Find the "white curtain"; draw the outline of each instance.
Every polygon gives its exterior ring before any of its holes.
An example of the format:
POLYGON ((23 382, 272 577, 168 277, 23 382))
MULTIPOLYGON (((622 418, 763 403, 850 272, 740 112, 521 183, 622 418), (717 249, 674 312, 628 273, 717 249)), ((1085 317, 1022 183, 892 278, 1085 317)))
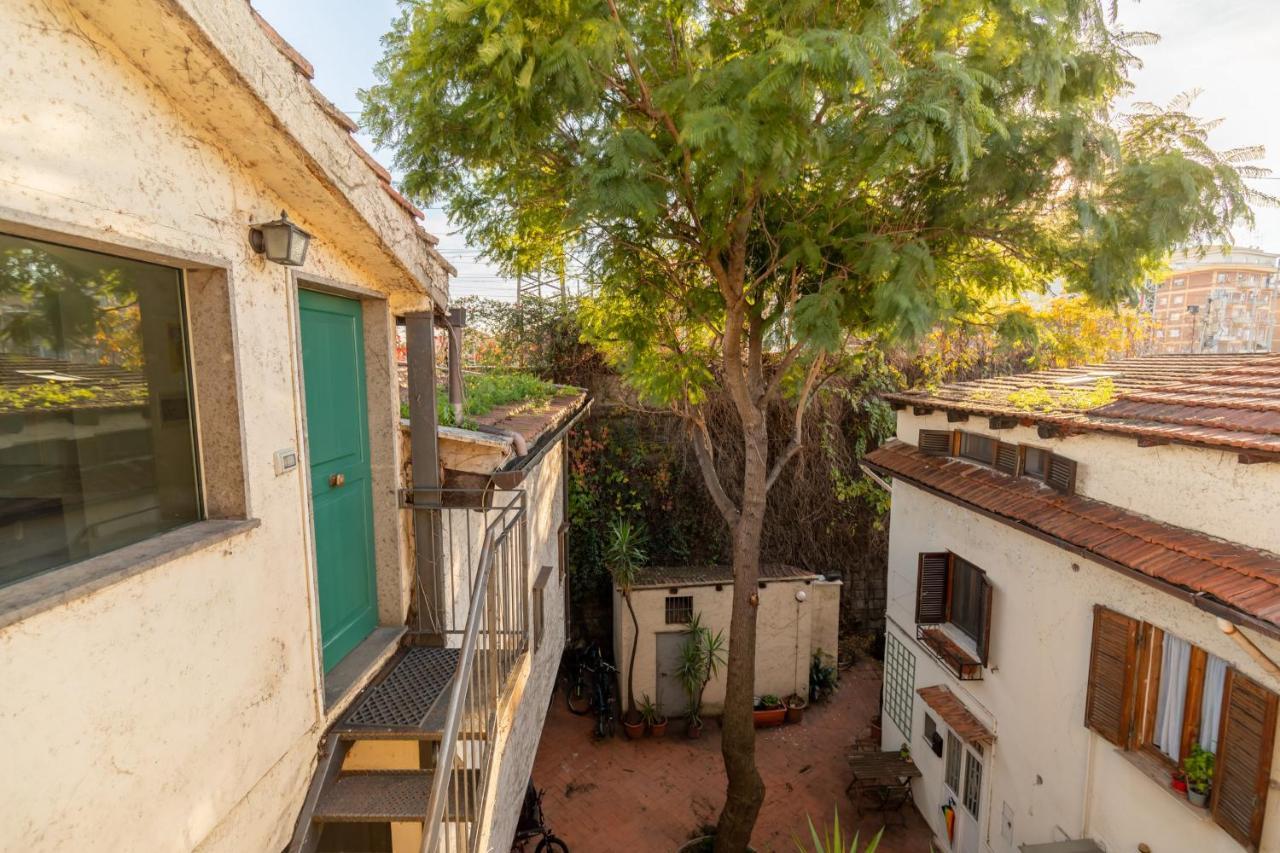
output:
POLYGON ((1165 633, 1163 641, 1163 652, 1153 741, 1156 746, 1175 763, 1180 762, 1181 735, 1183 725, 1190 659, 1191 647, 1186 641, 1165 633))
POLYGON ((1217 741, 1220 724, 1227 662, 1209 653, 1206 664, 1200 722, 1199 744, 1202 749, 1217 754, 1217 741))

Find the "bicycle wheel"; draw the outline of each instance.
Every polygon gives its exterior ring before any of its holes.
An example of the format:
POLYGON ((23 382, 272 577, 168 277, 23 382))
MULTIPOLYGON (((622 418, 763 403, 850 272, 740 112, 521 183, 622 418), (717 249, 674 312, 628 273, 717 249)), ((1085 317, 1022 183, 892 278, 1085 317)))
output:
POLYGON ((536 848, 535 853, 569 853, 569 849, 565 843, 553 835, 549 833, 545 835, 536 848))
POLYGON ((584 682, 580 680, 570 684, 566 688, 566 701, 569 712, 582 717, 591 710, 591 698, 584 682))

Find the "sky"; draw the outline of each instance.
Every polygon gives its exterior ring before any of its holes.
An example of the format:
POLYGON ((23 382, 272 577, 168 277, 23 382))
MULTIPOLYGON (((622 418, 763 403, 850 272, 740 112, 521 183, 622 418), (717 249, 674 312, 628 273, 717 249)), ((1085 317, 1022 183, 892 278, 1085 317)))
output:
MULTIPOLYGON (((1129 100, 1165 103, 1184 91, 1201 89, 1191 111, 1201 117, 1225 119, 1209 139, 1218 150, 1257 143, 1268 149, 1262 164, 1274 170, 1275 178, 1252 182, 1254 188, 1280 196, 1280 103, 1273 94, 1280 77, 1280 4, 1275 0, 1119 0, 1119 28, 1158 33, 1159 43, 1135 49, 1144 66, 1133 73, 1135 91, 1129 100)), ((382 54, 381 40, 395 13, 395 0, 253 0, 253 6, 315 66, 315 84, 340 108, 359 120, 360 105, 356 93, 374 83, 373 67, 382 54)), ((460 272, 451 283, 452 298, 470 295, 514 299, 516 285, 476 258, 477 251, 455 232, 440 207, 426 208, 425 228, 441 239, 438 247, 460 272)), ((1236 244, 1280 251, 1280 208, 1257 209, 1254 229, 1236 228, 1236 244)), ((390 168, 391 152, 377 150, 365 134, 356 137, 390 168)))

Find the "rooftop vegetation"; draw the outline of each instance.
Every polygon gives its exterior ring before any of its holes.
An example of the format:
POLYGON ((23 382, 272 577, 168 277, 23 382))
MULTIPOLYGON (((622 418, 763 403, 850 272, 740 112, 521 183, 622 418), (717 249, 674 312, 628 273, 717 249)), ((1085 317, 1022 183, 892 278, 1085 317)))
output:
MULTIPOLYGON (((524 372, 487 372, 483 373, 466 373, 463 378, 464 392, 463 416, 461 422, 455 422, 453 411, 449 403, 447 387, 438 387, 437 392, 438 421, 440 425, 473 428, 477 425, 477 419, 488 414, 496 408, 517 403, 526 404, 521 408, 534 408, 545 404, 565 387, 543 380, 532 374, 524 372)), ((401 415, 404 419, 409 417, 408 404, 401 404, 401 415)))

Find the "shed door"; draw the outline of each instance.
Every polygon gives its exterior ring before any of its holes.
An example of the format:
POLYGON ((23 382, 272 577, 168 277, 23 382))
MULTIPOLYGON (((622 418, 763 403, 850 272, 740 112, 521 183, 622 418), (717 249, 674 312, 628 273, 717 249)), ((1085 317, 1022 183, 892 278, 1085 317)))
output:
POLYGON ((361 305, 358 301, 304 290, 299 292, 300 323, 307 423, 307 447, 311 478, 311 490, 324 670, 329 671, 377 626, 377 609, 367 408, 365 387, 361 305))
POLYGON ((668 717, 683 716, 687 713, 688 701, 677 675, 681 659, 681 652, 688 636, 685 632, 656 633, 656 660, 657 664, 655 694, 654 700, 663 715, 668 717))

